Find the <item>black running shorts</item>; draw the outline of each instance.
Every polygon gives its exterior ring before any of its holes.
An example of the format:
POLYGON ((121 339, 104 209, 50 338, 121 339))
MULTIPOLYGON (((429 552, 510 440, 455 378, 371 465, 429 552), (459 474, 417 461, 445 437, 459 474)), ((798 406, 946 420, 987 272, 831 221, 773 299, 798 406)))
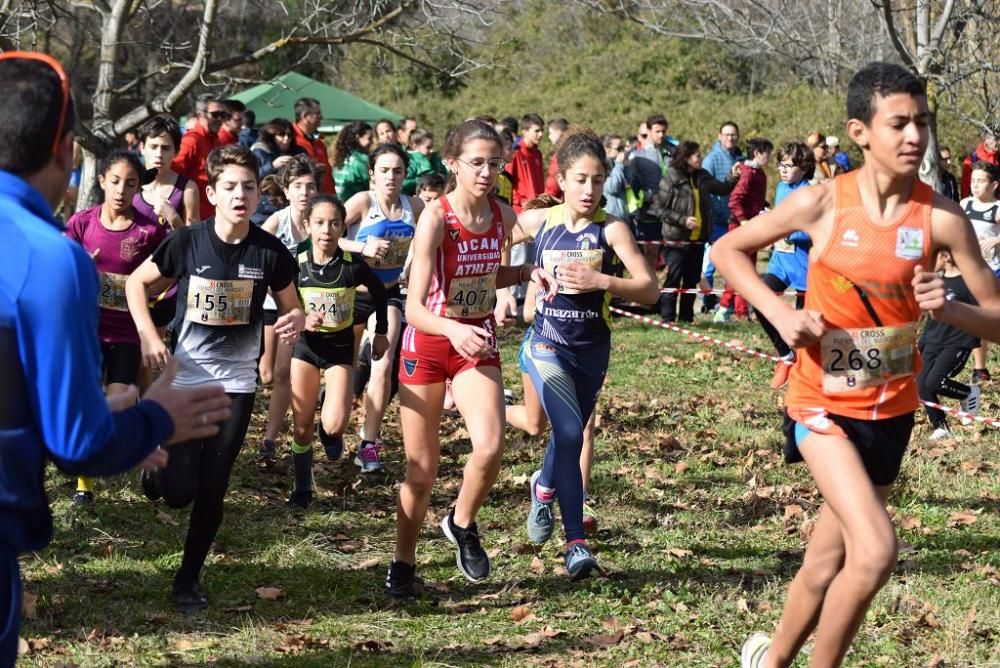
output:
POLYGON ((129 343, 112 343, 102 342, 101 346, 106 384, 116 383, 128 385, 137 383, 142 359, 140 346, 129 343))
MULTIPOLYGON (((876 486, 890 485, 897 479, 914 424, 914 413, 910 412, 896 417, 879 420, 860 420, 833 414, 826 415, 854 445, 860 456, 871 481, 876 486)), ((804 461, 797 446, 809 433, 809 427, 794 421, 786 412, 784 416, 783 431, 785 436, 784 457, 786 462, 791 463, 804 461)))

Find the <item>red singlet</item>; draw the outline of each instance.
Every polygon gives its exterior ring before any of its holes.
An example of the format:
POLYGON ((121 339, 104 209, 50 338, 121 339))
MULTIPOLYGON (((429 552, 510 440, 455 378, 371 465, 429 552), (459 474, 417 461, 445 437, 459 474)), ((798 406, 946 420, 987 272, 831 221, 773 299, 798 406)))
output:
MULTIPOLYGON (((425 305, 432 313, 482 327, 490 331, 490 344, 496 350, 495 323, 492 313, 495 301, 496 280, 505 234, 501 210, 493 198, 489 198, 494 224, 483 233, 474 233, 463 226, 449 204, 446 196, 440 199, 444 213, 444 237, 435 254, 433 274, 425 305)), ((399 378, 401 383, 418 385, 443 382, 466 370, 480 366, 501 366, 498 353, 486 358, 466 361, 451 345, 447 337, 427 335, 408 325, 403 335, 399 378)))

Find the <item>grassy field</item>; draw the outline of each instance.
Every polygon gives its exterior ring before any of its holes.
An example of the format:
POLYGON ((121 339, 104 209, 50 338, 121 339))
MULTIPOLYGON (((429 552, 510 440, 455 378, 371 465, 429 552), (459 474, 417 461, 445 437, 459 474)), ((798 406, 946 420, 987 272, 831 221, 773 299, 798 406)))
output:
MULTIPOLYGON (((75 515, 68 505, 72 483, 54 472, 48 479, 58 524, 52 547, 22 560, 27 596, 24 665, 137 666, 215 665, 334 666, 734 666, 742 639, 753 629, 771 630, 778 619, 785 587, 797 568, 819 501, 805 469, 782 464, 778 393, 767 388, 770 362, 690 342, 683 336, 624 320, 615 324, 612 369, 603 399, 592 497, 602 525, 593 543, 606 575, 573 584, 561 572, 560 540, 539 548, 528 543, 524 527, 527 476, 538 466, 544 442, 510 433, 501 476, 478 521, 495 566, 490 581, 473 586, 456 572, 452 548, 436 527, 456 493, 469 444, 459 420, 445 420, 441 477, 418 552, 419 568, 429 587, 423 602, 401 609, 388 605, 381 591, 394 536, 394 503, 403 465, 395 407, 387 420, 388 468, 384 476, 362 478, 350 461, 328 462, 317 452, 318 501, 308 513, 292 513, 284 506, 291 472, 262 470, 253 459, 261 423, 259 411, 233 479, 223 526, 203 579, 213 603, 207 612, 187 618, 174 612, 169 594, 172 572, 178 566, 187 514, 145 501, 133 475, 100 483, 94 512, 75 515)), ((902 542, 898 572, 876 599, 846 664, 854 666, 1000 666, 1000 564, 995 432, 979 427, 956 428, 959 439, 930 444, 926 420, 920 419, 892 505, 902 542)), ((754 326, 696 325, 763 350, 765 339, 754 326)), ((504 337, 505 372, 514 385, 515 332, 504 337)), ((983 414, 1000 415, 996 392, 987 386, 983 414)))

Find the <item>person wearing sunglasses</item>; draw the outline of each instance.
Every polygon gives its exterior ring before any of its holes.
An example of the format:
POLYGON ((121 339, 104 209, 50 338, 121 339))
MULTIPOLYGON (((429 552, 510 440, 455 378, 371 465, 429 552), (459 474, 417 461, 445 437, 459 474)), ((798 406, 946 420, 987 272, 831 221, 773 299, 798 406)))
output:
POLYGON ((107 401, 100 385, 101 356, 98 335, 98 275, 93 259, 81 245, 63 235, 63 227, 53 216, 53 207, 63 198, 72 168, 75 115, 68 78, 58 62, 42 53, 10 52, 0 54, 0 113, 5 120, 0 129, 0 219, 6 242, 0 246, 0 364, 5 382, 0 383, 0 548, 0 666, 12 666, 17 657, 22 595, 17 555, 42 549, 53 537, 52 519, 44 487, 44 473, 48 459, 68 475, 116 475, 140 464, 153 468, 165 465, 167 457, 157 445, 210 436, 218 431, 217 423, 229 416, 229 403, 220 384, 178 389, 170 387, 178 369, 172 364, 138 403, 135 389, 107 401), (37 267, 44 267, 44 280, 38 279, 37 267))
POLYGON ((219 133, 223 123, 231 117, 231 113, 217 96, 211 93, 204 93, 197 98, 195 109, 196 122, 182 137, 179 150, 171 165, 172 170, 195 182, 199 189, 199 220, 206 220, 214 216, 214 207, 208 198, 206 190, 208 179, 205 164, 208 154, 220 144, 219 133))

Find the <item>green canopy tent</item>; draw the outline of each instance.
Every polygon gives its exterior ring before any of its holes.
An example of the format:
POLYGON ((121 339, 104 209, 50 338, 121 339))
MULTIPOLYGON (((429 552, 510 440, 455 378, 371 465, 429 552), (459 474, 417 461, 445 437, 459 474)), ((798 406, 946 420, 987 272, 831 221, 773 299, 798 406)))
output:
POLYGON ((342 90, 295 72, 289 72, 269 82, 255 86, 231 97, 244 103, 254 113, 258 126, 280 116, 295 121, 294 106, 296 101, 304 96, 319 100, 323 115, 319 131, 323 133, 337 132, 350 122, 360 120, 372 124, 383 118, 398 122, 403 117, 342 90))

